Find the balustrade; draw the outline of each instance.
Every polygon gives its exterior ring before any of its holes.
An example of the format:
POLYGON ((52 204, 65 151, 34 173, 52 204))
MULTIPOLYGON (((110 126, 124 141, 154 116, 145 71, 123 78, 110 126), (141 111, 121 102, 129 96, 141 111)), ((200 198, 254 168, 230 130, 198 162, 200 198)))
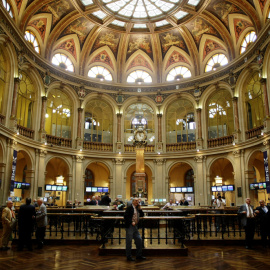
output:
POLYGON ((54 136, 46 134, 46 138, 47 144, 50 144, 60 146, 67 147, 71 148, 72 146, 72 140, 70 139, 59 137, 54 136))
MULTIPOLYGON (((126 144, 124 146, 124 151, 127 152, 135 152, 135 146, 126 144)), ((145 152, 151 153, 152 151, 152 153, 155 152, 155 145, 146 145, 145 150, 145 152)))
POLYGON ((232 144, 234 140, 234 136, 232 135, 228 136, 226 136, 218 138, 210 139, 207 140, 208 144, 208 148, 216 147, 221 146, 232 144))
POLYGON ((258 136, 261 135, 262 130, 264 129, 264 125, 257 127, 249 130, 245 132, 246 136, 246 139, 250 139, 258 136))
POLYGON ((17 124, 17 129, 20 135, 23 135, 21 136, 27 137, 33 139, 34 134, 34 130, 32 130, 30 129, 17 124))
POLYGON ((183 151, 192 150, 196 149, 196 142, 184 142, 180 143, 172 144, 167 144, 166 147, 166 151, 168 152, 183 151))
POLYGON ((83 148, 86 150, 104 151, 108 152, 112 152, 113 150, 113 144, 106 143, 92 142, 84 141, 83 144, 83 148))

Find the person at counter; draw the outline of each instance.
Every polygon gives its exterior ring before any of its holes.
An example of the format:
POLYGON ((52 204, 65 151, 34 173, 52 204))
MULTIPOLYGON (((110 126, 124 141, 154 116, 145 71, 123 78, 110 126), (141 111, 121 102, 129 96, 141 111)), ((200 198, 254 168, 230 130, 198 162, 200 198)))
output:
POLYGON ((107 191, 104 196, 101 198, 100 205, 109 206, 111 202, 111 197, 110 199, 109 194, 107 191))
POLYGON ((99 197, 96 198, 96 196, 92 196, 92 198, 89 204, 90 205, 99 205, 100 204, 100 200, 99 202, 97 198, 99 197))
POLYGON ((167 209, 168 210, 169 208, 170 210, 172 206, 176 206, 175 202, 174 204, 172 199, 171 198, 170 201, 167 203, 165 205, 162 209, 166 210, 167 209))
POLYGON ((184 199, 180 200, 180 205, 183 206, 188 206, 189 204, 187 200, 186 199, 185 197, 184 199))
POLYGON ((264 199, 259 201, 260 205, 260 206, 257 207, 255 212, 257 214, 260 226, 260 231, 262 243, 263 247, 267 247, 267 243, 270 248, 270 207, 265 205, 264 199), (268 238, 268 243, 267 240, 267 236, 268 238))
POLYGON ((67 200, 66 204, 66 208, 72 208, 72 202, 69 200, 67 200))

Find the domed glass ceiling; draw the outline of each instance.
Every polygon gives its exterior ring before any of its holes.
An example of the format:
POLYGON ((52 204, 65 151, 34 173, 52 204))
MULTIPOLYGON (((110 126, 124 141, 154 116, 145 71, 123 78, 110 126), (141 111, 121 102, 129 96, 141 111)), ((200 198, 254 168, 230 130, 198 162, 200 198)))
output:
POLYGON ((124 16, 124 17, 133 19, 144 18, 150 17, 150 18, 158 16, 164 14, 169 11, 176 7, 176 5, 182 0, 168 0, 164 1, 160 0, 121 0, 117 1, 113 0, 102 0, 106 7, 112 11, 112 12, 116 12, 120 15, 124 16))

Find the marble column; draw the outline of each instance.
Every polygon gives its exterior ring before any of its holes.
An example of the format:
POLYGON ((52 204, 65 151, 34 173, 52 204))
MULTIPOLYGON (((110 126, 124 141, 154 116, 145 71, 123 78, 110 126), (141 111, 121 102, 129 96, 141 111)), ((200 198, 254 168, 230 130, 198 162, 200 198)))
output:
POLYGON ((161 126, 162 114, 157 114, 158 122, 158 142, 162 142, 162 130, 161 126))
POLYGON ((45 124, 46 118, 47 101, 47 97, 45 96, 43 96, 42 99, 42 107, 41 111, 40 128, 39 132, 40 140, 40 141, 44 143, 46 140, 45 124))
POLYGON ((116 137, 117 135, 116 150, 118 152, 122 152, 123 150, 123 145, 121 141, 121 123, 122 115, 121 113, 117 113, 117 132, 116 137))
POLYGON ((19 78, 14 78, 14 86, 13 90, 12 105, 11 109, 10 124, 10 129, 14 131, 15 133, 17 130, 17 121, 16 117, 17 109, 17 98, 19 86, 20 80, 19 78))
MULTIPOLYGON (((126 195, 126 190, 123 189, 123 166, 125 163, 125 159, 124 159, 120 157, 112 160, 112 161, 114 165, 114 169, 115 173, 114 174, 115 178, 114 178, 114 182, 110 183, 110 190, 112 186, 113 187, 113 191, 111 195, 114 199, 117 195, 122 195, 122 197, 125 197, 126 195)), ((113 179, 111 179, 112 180, 113 182, 113 179)))
POLYGON ((6 168, 6 164, 4 163, 0 163, 0 177, 1 181, 0 188, 0 203, 1 205, 5 205, 4 192, 4 183, 6 168))
POLYGON ((75 175, 74 179, 76 179, 75 186, 75 196, 74 200, 76 199, 81 202, 84 202, 84 190, 83 167, 83 163, 84 157, 82 156, 77 155, 76 157, 75 170, 75 175))
POLYGON ((161 158, 157 159, 154 159, 153 161, 155 165, 155 190, 152 191, 155 191, 155 198, 162 199, 162 198, 166 198, 168 195, 168 189, 166 189, 166 184, 164 180, 166 176, 165 175, 165 169, 166 159, 161 158))
POLYGON ((46 166, 45 161, 47 153, 47 151, 42 149, 40 149, 38 155, 39 153, 39 159, 37 163, 37 176, 38 174, 37 182, 37 186, 33 193, 35 197, 36 196, 38 195, 38 188, 41 188, 42 190, 42 196, 46 195, 45 194, 44 188, 46 179, 46 166))
POLYGON ((208 201, 206 194, 208 193, 207 190, 207 185, 206 176, 204 170, 205 166, 206 158, 205 156, 196 156, 195 158, 194 156, 195 163, 196 161, 197 169, 196 180, 194 179, 195 200, 195 205, 207 205, 207 199, 208 201))
POLYGON ((233 103, 234 122, 234 131, 233 133, 234 137, 234 141, 235 143, 239 143, 241 140, 240 136, 241 136, 240 128, 239 124, 239 120, 238 103, 238 97, 233 97, 232 101, 233 103))
POLYGON ((261 85, 262 85, 264 97, 264 105, 265 117, 268 118, 269 116, 269 104, 267 91, 266 80, 265 78, 264 78, 260 80, 261 85))
POLYGON ((78 108, 78 117, 77 130, 77 134, 76 143, 77 149, 82 149, 83 147, 82 129, 82 116, 83 108, 78 108))
POLYGON ((202 132, 201 117, 201 110, 202 112, 201 108, 197 108, 199 109, 196 109, 197 117, 197 128, 198 132, 196 142, 197 149, 202 149, 203 147, 202 132))

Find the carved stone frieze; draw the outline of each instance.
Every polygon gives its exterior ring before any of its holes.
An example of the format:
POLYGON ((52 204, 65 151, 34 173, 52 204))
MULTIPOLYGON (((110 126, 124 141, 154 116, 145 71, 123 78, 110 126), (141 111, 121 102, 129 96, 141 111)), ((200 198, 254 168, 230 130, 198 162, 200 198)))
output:
POLYGON ((117 165, 124 165, 125 161, 125 159, 121 158, 116 158, 112 159, 112 162, 117 165))

